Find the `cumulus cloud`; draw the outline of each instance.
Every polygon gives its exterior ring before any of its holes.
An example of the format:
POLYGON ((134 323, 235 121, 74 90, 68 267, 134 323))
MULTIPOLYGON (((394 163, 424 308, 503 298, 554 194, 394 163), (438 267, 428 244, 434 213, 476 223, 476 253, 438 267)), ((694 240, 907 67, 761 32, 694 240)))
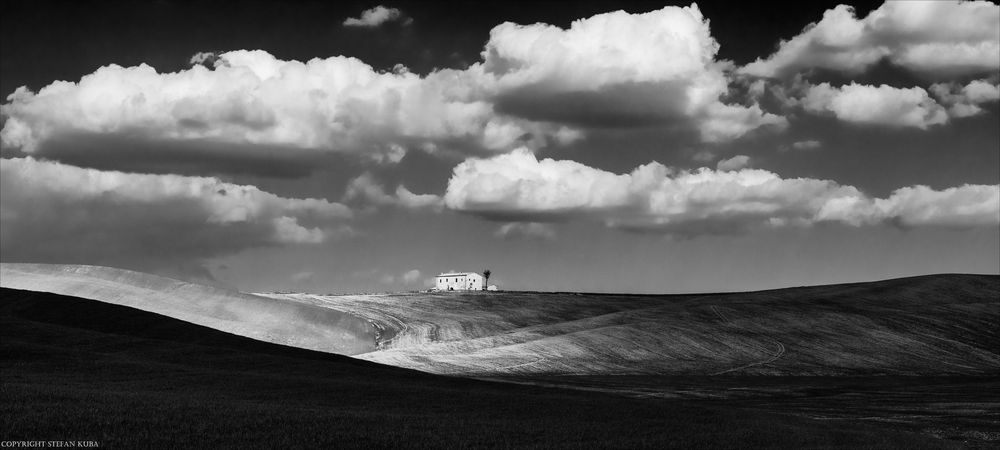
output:
POLYGON ((488 159, 469 159, 457 166, 449 182, 445 202, 449 208, 496 220, 527 222, 548 222, 578 218, 602 221, 609 226, 631 230, 688 235, 734 233, 755 229, 785 226, 806 226, 820 222, 835 222, 855 226, 890 223, 906 226, 932 226, 965 227, 1000 224, 1000 186, 966 185, 941 191, 919 186, 899 189, 886 199, 874 199, 852 186, 840 185, 833 181, 805 178, 785 179, 769 171, 754 169, 715 171, 706 168, 690 171, 672 169, 655 162, 641 166, 627 174, 615 174, 572 161, 538 160, 529 151, 516 151, 488 159))
POLYGON ((858 74, 884 59, 921 75, 934 78, 969 75, 1000 70, 1000 6, 986 1, 888 1, 861 20, 856 18, 854 8, 843 4, 825 12, 821 20, 806 27, 799 35, 780 43, 778 50, 769 57, 752 62, 741 69, 743 73, 765 77, 786 77, 815 68, 858 74))
POLYGON ((431 194, 415 194, 402 185, 397 186, 394 194, 388 194, 383 185, 378 182, 371 173, 366 172, 350 181, 345 192, 343 202, 358 204, 372 207, 379 206, 395 206, 413 210, 422 209, 440 210, 443 202, 439 196, 431 194))
POLYGON ((401 21, 404 25, 408 25, 412 23, 412 19, 405 16, 403 12, 396 8, 387 8, 381 5, 375 7, 364 11, 359 18, 347 18, 343 23, 344 26, 355 27, 363 27, 372 28, 380 26, 388 22, 397 21, 401 21))
POLYGON ((972 81, 963 87, 957 83, 940 83, 932 85, 930 89, 944 105, 948 106, 949 115, 953 117, 967 117, 977 115, 983 112, 980 104, 995 102, 1000 99, 1000 85, 984 79, 972 81))
POLYGON ((808 87, 807 95, 797 101, 808 112, 831 114, 841 120, 855 123, 926 129, 931 126, 947 123, 949 117, 947 111, 928 95, 927 91, 920 87, 906 88, 896 88, 884 84, 878 87, 853 83, 838 87, 832 87, 828 82, 808 87))
POLYGON ((346 206, 318 199, 297 199, 280 197, 251 186, 227 183, 215 178, 141 174, 94 170, 28 158, 0 159, 0 248, 5 261, 72 262, 149 267, 174 265, 179 261, 201 260, 262 246, 318 243, 350 233, 344 222, 353 215, 346 206))
POLYGON ((734 157, 722 160, 717 163, 717 170, 722 171, 730 171, 739 170, 749 166, 750 161, 750 157, 745 155, 736 155, 734 157))
POLYGON ((619 11, 574 21, 568 30, 546 24, 520 25, 508 22, 494 28, 483 52, 485 73, 496 78, 498 92, 496 101, 499 111, 534 120, 551 121, 589 127, 628 127, 686 123, 696 129, 707 142, 734 139, 765 125, 785 125, 783 118, 764 112, 755 105, 722 104, 720 97, 728 91, 727 64, 714 60, 720 46, 711 35, 707 21, 695 4, 686 8, 672 7, 641 14, 631 14, 619 11))
MULTIPOLYGON (((399 162, 409 150, 434 148, 439 155, 481 155, 523 147, 571 146, 595 130, 653 126, 698 133, 703 141, 715 142, 735 139, 757 129, 786 126, 786 119, 762 110, 751 92, 741 103, 731 102, 730 62, 716 60, 719 45, 710 34, 708 22, 695 5, 685 8, 669 7, 643 14, 607 13, 573 22, 568 30, 546 24, 520 25, 505 23, 493 28, 482 53, 483 60, 463 70, 439 69, 421 77, 402 66, 382 72, 357 59, 341 56, 300 61, 284 61, 262 50, 197 53, 191 57, 191 68, 165 74, 146 64, 130 67, 107 65, 74 81, 56 81, 36 91, 20 86, 0 108, 4 118, 0 146, 27 154, 82 165, 90 158, 100 159, 106 169, 163 173, 165 162, 187 161, 202 174, 267 171, 269 164, 236 163, 247 160, 275 162, 285 176, 300 176, 325 161, 323 154, 360 155, 384 163, 399 162)), ((367 10, 357 22, 373 24, 397 16, 388 7, 367 10)))
MULTIPOLYGON (((133 67, 105 66, 75 82, 57 81, 35 92, 20 86, 1 108, 6 120, 0 134, 2 146, 49 158, 60 141, 98 140, 117 157, 104 158, 109 161, 147 161, 149 165, 176 157, 185 158, 184 149, 199 149, 216 170, 227 171, 233 161, 258 155, 274 161, 310 161, 309 155, 333 152, 366 155, 389 162, 400 160, 408 148, 446 147, 464 151, 504 151, 520 145, 538 146, 574 140, 572 128, 497 115, 490 99, 494 91, 491 80, 478 66, 463 71, 439 70, 422 77, 402 69, 383 73, 356 59, 341 56, 304 62, 280 60, 264 51, 240 51, 221 53, 213 69, 199 65, 174 73, 160 73, 146 64, 133 67)), ((208 57, 196 55, 195 61, 208 57)))
POLYGON ((938 191, 922 185, 897 189, 887 199, 875 199, 875 207, 881 217, 885 217, 897 224, 908 227, 927 226, 962 227, 977 226, 997 226, 1000 222, 1000 186, 972 185, 959 186, 938 191))
POLYGON ((550 224, 534 222, 512 222, 501 225, 494 234, 497 237, 504 239, 524 238, 549 240, 554 239, 556 235, 554 227, 550 224))

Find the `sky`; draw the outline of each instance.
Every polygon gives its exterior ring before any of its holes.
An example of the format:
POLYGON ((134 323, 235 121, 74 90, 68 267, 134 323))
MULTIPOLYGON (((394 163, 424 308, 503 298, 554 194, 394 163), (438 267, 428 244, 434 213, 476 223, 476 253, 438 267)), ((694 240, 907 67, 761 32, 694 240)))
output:
POLYGON ((511 290, 664 293, 736 291, 871 280, 935 273, 1000 273, 1000 5, 989 2, 802 3, 778 7, 771 2, 606 2, 279 2, 162 2, 14 1, 0 3, 0 261, 109 265, 249 291, 384 292, 427 289, 438 272, 492 270, 491 282, 511 290))

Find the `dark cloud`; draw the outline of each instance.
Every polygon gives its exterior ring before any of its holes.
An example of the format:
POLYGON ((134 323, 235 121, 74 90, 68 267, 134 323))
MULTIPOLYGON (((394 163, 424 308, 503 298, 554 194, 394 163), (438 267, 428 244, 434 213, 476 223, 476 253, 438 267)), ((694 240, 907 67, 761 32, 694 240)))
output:
POLYGON ((351 211, 342 205, 321 200, 282 198, 247 185, 236 185, 209 178, 104 172, 27 158, 0 160, 0 246, 4 262, 31 262, 82 263, 153 269, 174 269, 178 266, 199 265, 208 258, 235 253, 250 248, 268 246, 317 244, 338 237, 346 231, 345 219, 351 218, 351 211))
MULTIPOLYGON (((496 98, 496 108, 498 112, 540 121, 552 121, 594 128, 625 128, 669 125, 688 121, 684 109, 689 102, 686 83, 678 82, 643 83, 627 82, 594 90, 562 91, 552 86, 536 85, 522 87, 505 91, 496 98)), ((694 128, 692 122, 689 127, 694 128)))
POLYGON ((288 178, 304 177, 326 165, 336 163, 341 157, 320 151, 286 146, 224 142, 207 139, 171 139, 153 138, 140 131, 128 133, 103 133, 81 132, 60 134, 46 140, 35 150, 34 155, 82 167, 143 173, 197 175, 238 174, 288 178))

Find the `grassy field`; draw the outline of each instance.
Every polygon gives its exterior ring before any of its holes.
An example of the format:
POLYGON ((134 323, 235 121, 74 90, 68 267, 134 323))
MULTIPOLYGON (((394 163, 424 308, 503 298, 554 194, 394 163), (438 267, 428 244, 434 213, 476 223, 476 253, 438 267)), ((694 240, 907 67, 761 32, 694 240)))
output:
POLYGON ((901 448, 960 448, 962 442, 895 430, 870 423, 815 420, 731 403, 699 400, 644 398, 439 376, 344 357, 255 341, 129 307, 44 293, 3 289, 0 293, 0 395, 0 440, 95 440, 104 448, 375 448, 398 447, 433 448, 481 447, 570 448, 748 448, 752 447, 901 448))
POLYGON ((271 299, 219 288, 191 283, 140 272, 100 266, 78 265, 1 263, 0 268, 0 287, 57 293, 131 307, 171 317, 234 334, 274 343, 338 354, 354 354, 368 352, 375 348, 375 330, 369 322, 337 310, 277 299, 271 299))
POLYGON ((380 329, 379 350, 360 356, 369 360, 436 373, 484 376, 617 375, 916 376, 994 376, 1000 373, 1000 275, 933 275, 876 282, 795 288, 743 293, 656 296, 570 293, 425 293, 386 295, 325 296, 302 294, 276 295, 280 299, 336 309, 369 319, 380 329))

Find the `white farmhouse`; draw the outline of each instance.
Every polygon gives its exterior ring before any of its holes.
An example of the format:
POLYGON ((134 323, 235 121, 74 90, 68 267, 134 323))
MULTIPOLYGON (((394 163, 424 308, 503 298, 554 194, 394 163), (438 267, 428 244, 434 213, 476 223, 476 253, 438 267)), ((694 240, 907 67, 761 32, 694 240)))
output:
POLYGON ((442 273, 436 277, 435 289, 442 291, 449 291, 484 290, 485 285, 483 275, 472 272, 456 272, 452 273, 442 273))

